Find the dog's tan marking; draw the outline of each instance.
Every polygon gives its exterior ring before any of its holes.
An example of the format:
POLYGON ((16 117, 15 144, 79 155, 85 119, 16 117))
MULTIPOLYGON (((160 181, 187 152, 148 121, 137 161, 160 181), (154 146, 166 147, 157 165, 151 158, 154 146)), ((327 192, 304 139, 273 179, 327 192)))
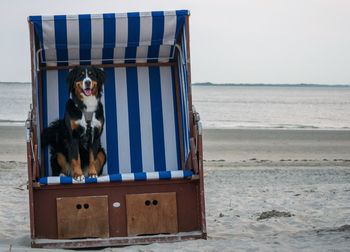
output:
POLYGON ((88 171, 89 177, 97 177, 101 170, 105 162, 106 157, 104 152, 102 151, 98 152, 96 159, 95 160, 92 151, 90 151, 89 158, 89 173, 88 171))
POLYGON ((77 97, 81 99, 82 99, 83 95, 82 96, 83 90, 83 83, 82 81, 78 81, 76 82, 75 83, 75 87, 74 92, 76 96, 77 97))
POLYGON ((91 84, 91 89, 92 95, 96 96, 98 92, 98 86, 96 81, 92 81, 91 84))
POLYGON ((58 152, 57 155, 57 161, 61 169, 61 171, 60 172, 67 176, 69 176, 71 172, 70 166, 66 159, 66 158, 62 153, 58 152))
POLYGON ((70 125, 72 130, 74 130, 78 128, 79 126, 79 125, 76 120, 70 120, 70 125))
POLYGON ((92 150, 90 150, 89 153, 89 164, 88 173, 89 177, 97 177, 97 173, 96 168, 94 156, 92 150))
POLYGON ((106 160, 106 156, 104 152, 103 151, 99 151, 101 152, 98 152, 95 162, 95 165, 97 174, 99 174, 106 160))
POLYGON ((72 159, 71 164, 71 165, 73 172, 73 178, 75 179, 80 178, 84 175, 83 174, 81 167, 80 155, 78 155, 78 159, 72 159))

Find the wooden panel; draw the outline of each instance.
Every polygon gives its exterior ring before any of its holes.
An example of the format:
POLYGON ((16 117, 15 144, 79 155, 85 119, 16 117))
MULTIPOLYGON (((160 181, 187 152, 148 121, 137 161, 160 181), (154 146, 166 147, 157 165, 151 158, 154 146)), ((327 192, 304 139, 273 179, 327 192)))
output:
POLYGON ((128 194, 161 193, 176 192, 177 215, 178 229, 179 232, 189 232, 201 230, 201 224, 199 186, 199 179, 180 179, 176 180, 133 181, 118 183, 99 183, 92 186, 91 184, 51 185, 47 186, 33 187, 34 196, 33 203, 34 207, 35 239, 58 239, 57 212, 56 199, 65 197, 98 196, 108 196, 109 207, 108 211, 109 215, 109 233, 110 237, 128 237, 127 227, 126 196, 128 194), (119 202, 121 206, 117 207, 112 206, 115 202, 119 202))
POLYGON ((176 196, 176 192, 171 192, 169 193, 160 193, 138 194, 132 194, 126 195, 127 219, 127 228, 129 236, 150 234, 154 234, 177 233, 178 231, 177 209, 176 196))
POLYGON ((88 196, 86 197, 70 197, 58 198, 56 199, 57 207, 57 217, 58 237, 59 239, 82 238, 104 238, 109 237, 108 201, 108 196, 88 196))

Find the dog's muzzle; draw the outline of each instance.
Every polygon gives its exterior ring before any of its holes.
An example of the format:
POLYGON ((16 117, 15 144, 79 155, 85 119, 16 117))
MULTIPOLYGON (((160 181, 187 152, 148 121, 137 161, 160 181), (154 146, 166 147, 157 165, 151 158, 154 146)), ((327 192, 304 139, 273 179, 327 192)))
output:
POLYGON ((85 78, 83 81, 83 91, 85 95, 86 96, 90 96, 92 92, 91 91, 91 83, 92 83, 90 78, 85 78))

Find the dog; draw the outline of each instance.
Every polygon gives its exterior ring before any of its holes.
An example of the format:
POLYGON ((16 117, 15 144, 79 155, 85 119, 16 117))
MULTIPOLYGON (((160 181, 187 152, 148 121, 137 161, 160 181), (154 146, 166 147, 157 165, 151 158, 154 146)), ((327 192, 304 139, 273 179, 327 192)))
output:
POLYGON ((101 102, 102 88, 106 78, 104 71, 96 67, 88 66, 76 66, 68 73, 67 80, 69 87, 70 97, 66 103, 64 119, 59 119, 51 123, 42 133, 43 146, 50 146, 51 155, 50 159, 53 177, 61 175, 71 176, 78 181, 83 181, 85 177, 94 178, 101 175, 103 167, 106 161, 106 154, 101 145, 100 137, 102 133, 104 125, 104 110, 101 102))

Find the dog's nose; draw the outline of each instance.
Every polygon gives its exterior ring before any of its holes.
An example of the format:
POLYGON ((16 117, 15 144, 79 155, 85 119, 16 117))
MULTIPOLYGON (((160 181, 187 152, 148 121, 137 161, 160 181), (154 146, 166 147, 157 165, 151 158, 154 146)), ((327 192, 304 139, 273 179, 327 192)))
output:
POLYGON ((91 81, 89 80, 85 80, 85 85, 88 87, 90 87, 91 81))

